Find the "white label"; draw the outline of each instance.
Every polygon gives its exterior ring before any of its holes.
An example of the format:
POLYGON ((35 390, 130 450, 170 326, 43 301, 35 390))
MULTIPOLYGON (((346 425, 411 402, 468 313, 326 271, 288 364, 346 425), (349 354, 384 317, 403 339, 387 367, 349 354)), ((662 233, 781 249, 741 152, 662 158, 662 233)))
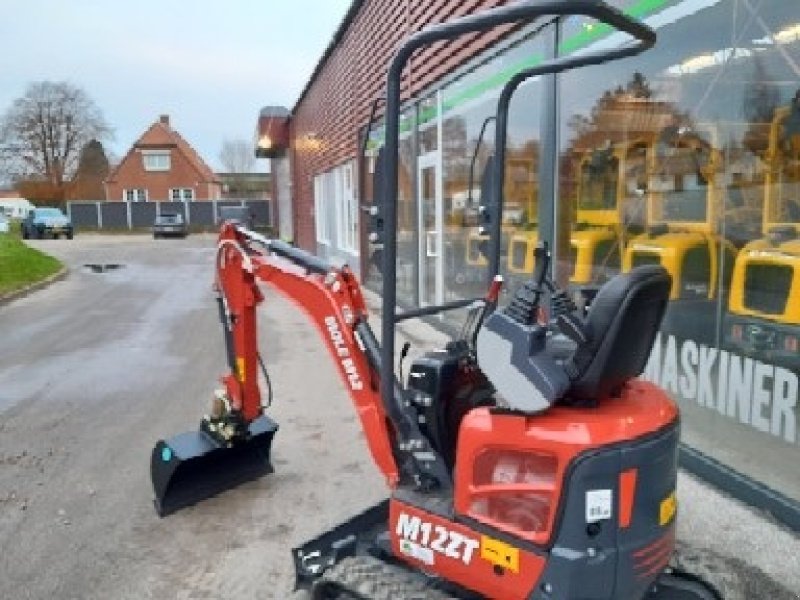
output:
POLYGON ((479 541, 470 537, 437 524, 421 520, 420 517, 403 512, 399 515, 394 534, 400 538, 399 543, 400 549, 403 554, 413 557, 428 565, 433 565, 434 552, 455 560, 459 560, 466 565, 470 564, 474 551, 480 546, 479 541))
POLYGON ((434 554, 432 550, 415 543, 408 540, 402 539, 399 544, 401 553, 418 560, 423 563, 430 566, 434 565, 434 554))
POLYGON ((363 389, 363 383, 360 376, 354 361, 351 357, 347 342, 341 332, 336 316, 329 316, 324 318, 330 337, 340 361, 342 368, 352 390, 358 391, 363 389))
POLYGON ((604 490, 589 490, 586 494, 586 522, 591 523, 603 520, 610 519, 612 515, 612 490, 606 489, 604 490))

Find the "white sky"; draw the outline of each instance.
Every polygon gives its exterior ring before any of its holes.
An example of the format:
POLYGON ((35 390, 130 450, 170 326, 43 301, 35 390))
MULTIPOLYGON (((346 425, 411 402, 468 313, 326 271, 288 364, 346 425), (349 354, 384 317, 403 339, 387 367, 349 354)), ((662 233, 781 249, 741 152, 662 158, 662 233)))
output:
POLYGON ((350 5, 348 0, 0 0, 0 114, 5 113, 13 100, 23 94, 30 81, 68 81, 84 89, 97 104, 114 131, 114 139, 105 146, 119 158, 160 114, 169 114, 172 126, 180 132, 214 169, 220 169, 218 155, 224 138, 253 140, 258 111, 264 105, 283 105, 291 109, 350 5))

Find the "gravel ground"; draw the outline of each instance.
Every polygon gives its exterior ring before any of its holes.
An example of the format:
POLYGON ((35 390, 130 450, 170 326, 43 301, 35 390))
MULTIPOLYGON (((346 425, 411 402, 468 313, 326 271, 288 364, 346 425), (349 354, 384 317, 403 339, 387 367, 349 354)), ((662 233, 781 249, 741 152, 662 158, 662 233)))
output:
MULTIPOLYGON (((68 264, 70 275, 64 280, 0 308, 0 548, 0 597, 6 599, 246 599, 287 597, 294 577, 288 549, 386 496, 382 478, 371 462, 356 416, 330 359, 307 320, 287 302, 270 292, 260 316, 260 339, 276 394, 272 415, 281 426, 272 449, 276 473, 162 520, 154 514, 148 460, 155 440, 196 427, 226 362, 211 289, 213 236, 191 236, 185 240, 153 240, 148 237, 83 235, 74 239, 35 242, 68 264), (119 263, 123 267, 99 274, 83 267, 88 263, 119 263)), ((761 584, 750 598, 799 598, 788 590, 800 590, 800 539, 688 476, 681 477, 681 538, 694 553, 708 550, 722 554, 740 578, 761 584)), ((417 323, 406 331, 412 339, 434 341, 437 335, 417 323)))

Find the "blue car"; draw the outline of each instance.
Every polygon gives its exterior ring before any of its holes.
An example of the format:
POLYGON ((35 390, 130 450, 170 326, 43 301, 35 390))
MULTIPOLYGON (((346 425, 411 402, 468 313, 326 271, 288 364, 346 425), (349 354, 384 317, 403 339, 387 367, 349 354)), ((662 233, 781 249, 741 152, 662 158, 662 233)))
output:
POLYGON ((42 239, 46 237, 56 238, 63 235, 68 239, 72 239, 74 231, 72 223, 66 215, 57 208, 46 207, 32 209, 23 221, 21 226, 23 239, 42 239))

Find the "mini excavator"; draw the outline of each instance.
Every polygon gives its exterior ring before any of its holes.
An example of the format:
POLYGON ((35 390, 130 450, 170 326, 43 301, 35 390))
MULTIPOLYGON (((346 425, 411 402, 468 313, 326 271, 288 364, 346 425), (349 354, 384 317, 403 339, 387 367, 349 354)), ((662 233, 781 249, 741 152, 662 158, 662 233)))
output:
MULTIPOLYGON (((293 550, 298 590, 315 599, 476 598, 555 600, 651 598, 705 600, 720 598, 714 589, 691 575, 667 568, 675 545, 678 409, 672 399, 655 385, 635 378, 643 370, 667 303, 671 276, 658 265, 641 266, 607 281, 584 314, 548 276, 550 254, 544 241, 537 247, 535 272, 503 308, 498 306, 501 193, 490 199, 490 279, 486 296, 396 312, 396 250, 398 125, 401 71, 413 52, 424 45, 501 25, 550 16, 587 15, 629 34, 634 40, 619 48, 559 58, 528 69, 508 82, 501 99, 527 78, 630 56, 654 45, 655 32, 601 2, 525 0, 428 28, 407 39, 389 68, 386 101, 386 141, 376 168, 384 250, 381 343, 369 325, 367 308, 355 274, 284 242, 265 237, 232 220, 222 224, 216 252, 216 287, 230 369, 199 429, 157 443, 150 458, 156 510, 162 516, 272 470, 269 451, 277 426, 265 413, 258 385, 257 306, 264 300, 258 283, 267 283, 296 303, 317 327, 356 408, 370 452, 390 488, 390 498, 293 550), (406 384, 394 374, 395 328, 400 321, 467 307, 469 316, 462 336, 441 349, 412 360, 406 384)), ((498 112, 498 126, 506 127, 505 113, 498 112)), ((495 178, 503 177, 502 165, 495 165, 495 178)))

